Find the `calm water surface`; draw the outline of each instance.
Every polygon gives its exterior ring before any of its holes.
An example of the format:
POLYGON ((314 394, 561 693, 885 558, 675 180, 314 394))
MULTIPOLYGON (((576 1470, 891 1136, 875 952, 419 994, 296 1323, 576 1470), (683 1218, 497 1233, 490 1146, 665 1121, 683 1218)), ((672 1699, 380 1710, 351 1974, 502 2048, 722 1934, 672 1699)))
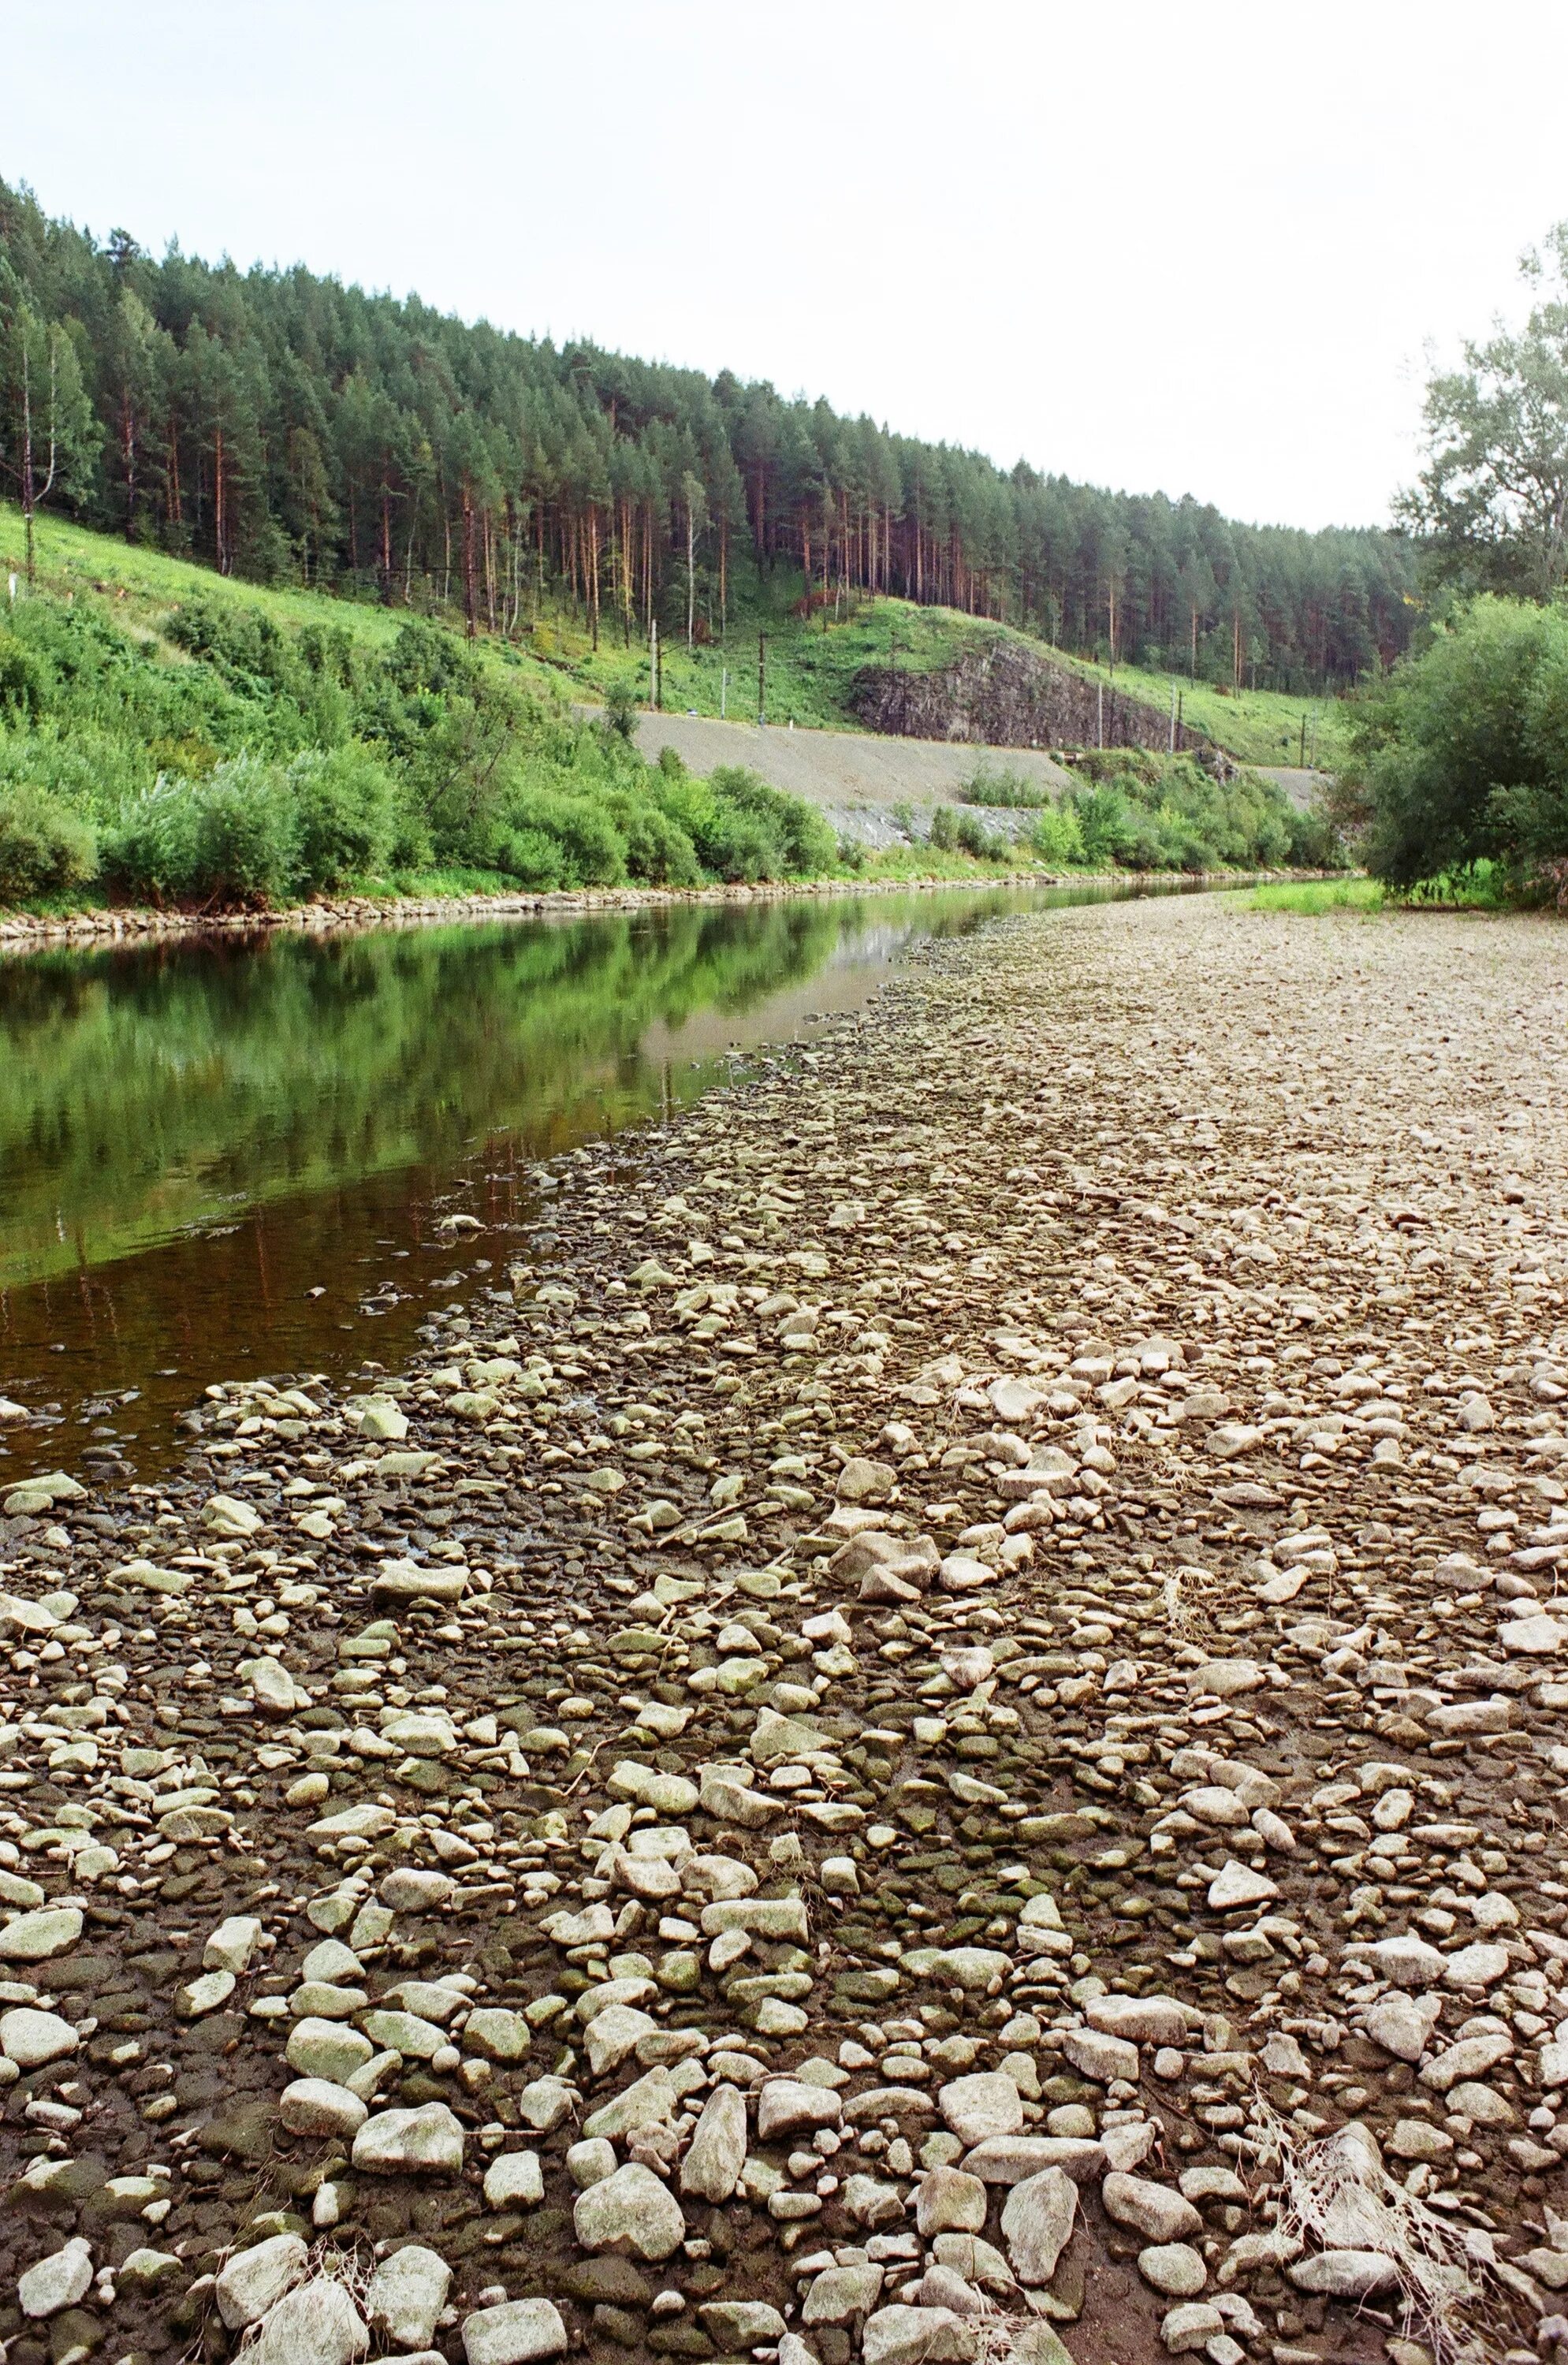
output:
POLYGON ((323 940, 279 933, 98 951, 60 950, 0 963, 0 1391, 48 1422, 0 1428, 0 1484, 38 1465, 137 1475, 175 1450, 174 1418, 214 1378, 311 1371, 338 1374, 372 1354, 391 1367, 432 1307, 506 1280, 505 1261, 541 1221, 528 1171, 541 1157, 655 1119, 721 1076, 734 1052, 810 1037, 812 1016, 860 1005, 912 940, 969 930, 1005 912, 1094 899, 1083 891, 958 891, 377 932, 323 940), (461 1207, 486 1227, 457 1240, 437 1231, 441 1215, 461 1207))

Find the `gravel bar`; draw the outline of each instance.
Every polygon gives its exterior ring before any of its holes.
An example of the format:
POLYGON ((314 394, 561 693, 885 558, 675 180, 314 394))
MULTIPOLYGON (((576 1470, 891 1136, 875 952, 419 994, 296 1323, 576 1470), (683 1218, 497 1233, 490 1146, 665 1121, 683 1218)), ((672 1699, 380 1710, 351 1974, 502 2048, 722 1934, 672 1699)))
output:
POLYGON ((110 1493, 61 1473, 15 1485, 0 1505, 0 2335, 7 2365, 246 2356, 260 2365, 518 2365, 567 2352, 801 2365, 1146 2365, 1530 2359, 1568 2354, 1568 1880, 1559 1816, 1568 1794, 1568 1380, 1564 937, 1543 921, 1258 913, 1196 898, 1024 915, 915 949, 876 999, 652 1131, 547 1162, 521 1250, 454 1210, 451 1234, 510 1259, 510 1283, 431 1317, 416 1363, 334 1390, 308 1373, 208 1389, 178 1474, 110 1493))

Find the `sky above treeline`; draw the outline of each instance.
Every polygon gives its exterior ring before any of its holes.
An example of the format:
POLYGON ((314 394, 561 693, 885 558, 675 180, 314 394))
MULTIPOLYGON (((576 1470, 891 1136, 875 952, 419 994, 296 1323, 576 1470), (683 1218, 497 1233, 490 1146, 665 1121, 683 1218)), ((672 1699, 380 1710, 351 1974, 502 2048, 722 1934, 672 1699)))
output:
POLYGON ((1113 488, 1195 495, 1242 519, 1305 525, 1379 522, 1415 468, 1427 364, 1520 308, 1517 259, 1568 210, 1568 183, 1551 118, 1568 63, 1568 9, 1539 0, 1493 0, 1482 25, 1450 0, 1419 10, 1388 0, 1124 2, 1114 13, 1051 0, 10 0, 0 174, 101 236, 122 225, 147 247, 310 267, 509 328, 772 382, 894 428, 1113 488))

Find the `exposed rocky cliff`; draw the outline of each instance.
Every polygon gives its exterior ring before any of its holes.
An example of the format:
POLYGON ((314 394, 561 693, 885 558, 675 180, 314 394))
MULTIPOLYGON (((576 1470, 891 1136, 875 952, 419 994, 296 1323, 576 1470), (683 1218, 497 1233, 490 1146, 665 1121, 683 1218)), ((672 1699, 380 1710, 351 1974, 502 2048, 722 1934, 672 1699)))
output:
MULTIPOLYGON (((922 672, 868 667, 857 677, 852 695, 853 710, 860 721, 878 732, 902 736, 1025 747, 1076 748, 1101 745, 1101 693, 1099 686, 1017 641, 1001 639, 967 650, 945 667, 922 672)), ((1107 688, 1103 691, 1103 745, 1165 749, 1170 744, 1170 721, 1156 709, 1107 688)), ((1176 734, 1182 749, 1204 745, 1204 735, 1182 725, 1176 734)))

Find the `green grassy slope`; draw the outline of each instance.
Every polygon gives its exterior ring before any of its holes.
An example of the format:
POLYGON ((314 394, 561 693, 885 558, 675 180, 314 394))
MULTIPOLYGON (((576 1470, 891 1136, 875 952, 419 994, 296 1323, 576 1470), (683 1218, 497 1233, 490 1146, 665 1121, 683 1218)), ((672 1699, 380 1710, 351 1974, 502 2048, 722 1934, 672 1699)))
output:
MULTIPOLYGON (((1108 669, 1055 650, 1028 635, 954 611, 882 598, 862 601, 834 622, 831 609, 807 622, 790 613, 792 600, 745 607, 734 613, 725 643, 687 650, 683 636, 666 635, 663 664, 665 709, 718 716, 722 703, 732 720, 756 718, 759 632, 767 640, 767 701, 769 722, 808 727, 859 730, 849 704, 854 677, 863 667, 892 665, 917 671, 936 670, 975 643, 1010 637, 1094 680, 1113 680, 1108 669)), ((1208 684, 1179 681, 1184 720, 1241 762, 1294 766, 1298 760, 1304 713, 1311 738, 1315 715, 1317 767, 1330 769, 1342 749, 1346 705, 1338 701, 1306 701, 1270 691, 1244 691, 1238 697, 1208 684)), ((559 616, 539 625, 532 639, 537 651, 572 676, 590 697, 622 683, 643 702, 649 701, 649 660, 645 646, 603 633, 596 655, 585 629, 559 616)), ((1113 677, 1118 692, 1147 704, 1162 719, 1169 714, 1172 677, 1118 665, 1113 677)))
MULTIPOLYGON (((972 644, 1004 634, 1037 650, 1046 644, 993 623, 890 598, 859 601, 835 622, 831 609, 808 622, 792 614, 798 578, 791 573, 734 609, 727 641, 689 650, 678 631, 666 634, 662 675, 665 709, 748 721, 757 714, 757 635, 767 640, 767 695, 769 721, 804 728, 860 729, 848 706, 855 675, 864 667, 893 664, 920 671, 940 667, 972 644)), ((40 514, 36 526, 40 588, 62 596, 89 592, 106 598, 128 628, 158 634, 171 609, 197 592, 262 608, 280 624, 296 628, 328 618, 369 647, 387 647, 406 613, 297 588, 270 588, 216 576, 206 568, 40 514)), ((1230 692, 1206 684, 1180 683, 1184 719, 1241 761, 1285 766, 1298 761, 1302 716, 1315 717, 1318 768, 1332 768, 1344 745, 1346 705, 1335 700, 1307 701, 1268 691, 1230 692)), ((618 683, 650 702, 649 653, 641 642, 624 646, 613 617, 606 616, 597 655, 585 624, 566 612, 546 613, 506 662, 553 703, 574 694, 595 701, 618 683)), ((1171 677, 1118 665, 1114 686, 1162 715, 1169 713, 1171 677)), ((21 573, 22 525, 18 511, 0 502, 0 569, 21 573)), ((1051 655, 1092 680, 1111 680, 1107 668, 1053 651, 1051 655)))

